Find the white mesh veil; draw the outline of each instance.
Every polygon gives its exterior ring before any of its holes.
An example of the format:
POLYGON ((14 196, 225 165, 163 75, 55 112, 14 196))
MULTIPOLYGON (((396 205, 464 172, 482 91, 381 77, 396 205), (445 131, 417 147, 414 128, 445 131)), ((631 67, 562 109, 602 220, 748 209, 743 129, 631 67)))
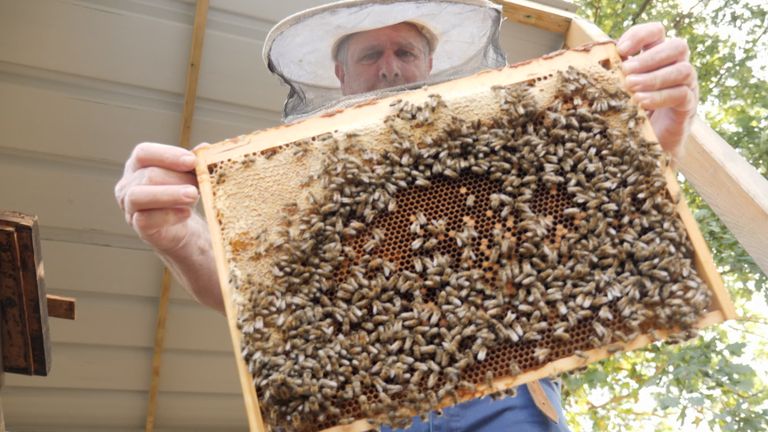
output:
POLYGON ((507 61, 497 39, 501 22, 501 7, 485 0, 382 0, 376 1, 344 0, 304 11, 289 17, 277 24, 268 35, 264 45, 263 57, 269 69, 280 77, 290 88, 283 115, 285 121, 292 121, 328 109, 346 105, 362 99, 461 77, 484 69, 504 66, 507 61), (432 73, 427 81, 354 96, 342 96, 338 80, 334 73, 334 63, 331 52, 334 45, 343 36, 357 32, 374 29, 408 21, 425 28, 437 38, 436 49, 433 54, 432 73))

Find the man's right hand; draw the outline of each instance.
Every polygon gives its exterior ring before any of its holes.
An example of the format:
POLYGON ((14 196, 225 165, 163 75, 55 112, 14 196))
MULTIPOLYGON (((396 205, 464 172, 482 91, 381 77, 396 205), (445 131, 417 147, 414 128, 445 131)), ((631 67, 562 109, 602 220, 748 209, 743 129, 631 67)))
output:
POLYGON ((152 246, 181 283, 198 301, 222 312, 224 307, 215 269, 210 240, 205 222, 193 209, 199 197, 194 171, 196 160, 194 153, 180 147, 151 143, 141 143, 136 146, 125 165, 124 174, 115 186, 115 196, 128 224, 136 231, 141 239, 152 246))
POLYGON ((194 171, 196 156, 190 151, 179 147, 152 143, 141 143, 136 146, 125 165, 124 174, 115 187, 115 196, 128 224, 137 232, 140 238, 161 253, 167 253, 179 247, 186 239, 190 232, 189 221, 193 208, 199 197, 194 171))

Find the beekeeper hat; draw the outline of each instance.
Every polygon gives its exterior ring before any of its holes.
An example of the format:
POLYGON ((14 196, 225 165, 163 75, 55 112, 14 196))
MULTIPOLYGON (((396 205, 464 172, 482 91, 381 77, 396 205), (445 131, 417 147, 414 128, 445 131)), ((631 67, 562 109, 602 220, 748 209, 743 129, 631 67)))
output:
POLYGON ((338 79, 334 72, 334 56, 341 40, 351 34, 405 22, 414 24, 426 38, 433 56, 432 71, 428 81, 409 85, 420 86, 465 76, 484 69, 504 66, 507 60, 497 40, 502 16, 500 7, 486 0, 445 0, 437 1, 415 0, 342 0, 306 10, 288 17, 274 26, 264 42, 263 58, 269 70, 278 75, 290 88, 284 108, 283 119, 290 121, 341 105, 345 102, 401 90, 403 86, 349 97, 342 96, 338 79))

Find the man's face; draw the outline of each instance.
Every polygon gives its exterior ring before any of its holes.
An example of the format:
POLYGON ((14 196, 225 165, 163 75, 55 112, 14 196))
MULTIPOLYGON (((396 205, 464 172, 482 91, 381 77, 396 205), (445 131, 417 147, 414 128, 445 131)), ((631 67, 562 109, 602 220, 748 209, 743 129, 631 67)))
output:
POLYGON ((357 33, 348 37, 345 49, 341 51, 335 70, 341 85, 343 95, 351 95, 426 80, 432 68, 432 60, 426 38, 413 24, 400 23, 394 25, 357 33))

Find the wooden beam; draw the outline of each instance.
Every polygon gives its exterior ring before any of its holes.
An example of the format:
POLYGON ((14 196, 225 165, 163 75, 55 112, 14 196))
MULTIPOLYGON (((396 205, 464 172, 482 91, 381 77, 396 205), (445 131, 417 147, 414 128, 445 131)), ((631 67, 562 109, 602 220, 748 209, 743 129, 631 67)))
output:
POLYGON ((593 23, 581 18, 576 17, 569 23, 569 27, 565 33, 565 48, 573 48, 587 43, 610 40, 610 37, 607 35, 593 23))
POLYGON ((6 432, 6 428, 5 424, 4 415, 2 407, 2 403, 0 401, 0 432, 6 432))
MULTIPOLYGON (((185 98, 182 114, 179 145, 189 149, 191 129, 194 116, 194 112, 205 30, 209 5, 209 0, 197 0, 192 35, 192 40, 186 77, 185 98)), ((154 432, 157 410, 157 398, 159 390, 159 383, 165 337, 165 332, 171 283, 171 274, 168 268, 164 269, 159 303, 152 363, 152 373, 149 394, 145 427, 145 432, 154 432)))
POLYGON ((713 210, 749 254, 764 273, 768 275, 768 181, 732 147, 705 122, 697 117, 694 122, 683 156, 679 162, 680 171, 713 210))
POLYGON ((560 10, 572 13, 576 13, 580 7, 578 5, 570 1, 564 0, 533 0, 539 3, 548 6, 556 8, 560 10))
POLYGON ((538 28, 557 33, 564 33, 568 30, 571 20, 576 16, 569 12, 553 7, 526 0, 493 0, 497 3, 502 5, 504 16, 511 21, 533 26, 538 28))
POLYGON ((195 16, 193 27, 192 43, 190 48, 189 61, 186 78, 185 95, 182 117, 182 122, 180 136, 180 146, 190 148, 190 138, 192 122, 194 117, 194 112, 201 59, 209 2, 208 0, 197 0, 195 16))
POLYGON ((162 360, 162 353, 164 346, 168 307, 170 292, 171 275, 169 270, 165 267, 163 275, 160 300, 159 302, 153 356, 152 361, 152 371, 145 428, 145 432, 150 432, 154 431, 157 409, 157 398, 159 390, 159 383, 162 360))
POLYGON ((51 317, 73 320, 75 319, 75 300, 74 298, 59 296, 48 294, 47 296, 48 316, 51 317))

